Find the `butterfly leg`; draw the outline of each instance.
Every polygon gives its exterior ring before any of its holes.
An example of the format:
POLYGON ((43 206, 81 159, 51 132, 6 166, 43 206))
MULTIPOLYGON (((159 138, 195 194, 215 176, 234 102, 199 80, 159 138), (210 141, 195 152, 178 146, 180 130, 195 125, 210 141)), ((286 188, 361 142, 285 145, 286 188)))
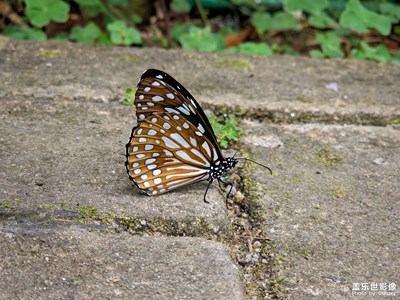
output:
MULTIPOLYGON (((228 200, 231 193, 233 189, 233 185, 229 185, 230 187, 229 191, 226 195, 226 207, 228 210, 228 200)), ((225 190, 221 187, 221 183, 225 184, 222 180, 218 179, 219 186, 222 191, 223 191, 225 190)))
POLYGON ((211 178, 210 177, 209 182, 206 189, 204 196, 204 202, 209 203, 210 203, 210 202, 206 200, 206 196, 210 186, 212 184, 213 180, 213 178, 211 178))

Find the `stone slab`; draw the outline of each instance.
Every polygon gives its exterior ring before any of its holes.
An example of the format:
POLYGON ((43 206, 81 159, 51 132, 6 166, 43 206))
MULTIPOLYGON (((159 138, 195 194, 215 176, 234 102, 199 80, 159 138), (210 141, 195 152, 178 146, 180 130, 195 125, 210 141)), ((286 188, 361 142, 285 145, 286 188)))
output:
POLYGON ((203 182, 186 187, 164 195, 149 197, 138 190, 128 178, 125 168, 125 145, 128 141, 131 129, 134 125, 134 113, 130 107, 125 107, 116 102, 111 103, 93 102, 82 100, 72 101, 16 98, 0 98, 0 202, 6 203, 6 207, 17 209, 37 209, 55 207, 73 211, 87 206, 96 208, 98 213, 114 214, 118 217, 141 218, 148 221, 154 219, 177 223, 181 228, 176 234, 188 233, 201 236, 205 233, 216 234, 228 230, 229 222, 226 215, 225 201, 216 184, 210 189, 207 198, 210 203, 204 203, 203 198, 207 183, 203 182))
POLYGON ((393 64, 379 64, 371 62, 352 60, 326 60, 281 56, 276 56, 268 58, 191 52, 175 50, 149 49, 114 47, 93 47, 63 42, 24 42, 6 41, 0 48, 0 96, 20 95, 46 98, 79 99, 96 99, 106 101, 117 99, 122 95, 127 87, 134 87, 142 72, 149 68, 156 68, 168 72, 189 89, 200 103, 213 109, 223 106, 260 119, 289 122, 317 120, 327 122, 341 121, 365 124, 383 123, 388 119, 399 118, 400 114, 398 79, 400 75, 400 66, 393 64))
POLYGON ((0 299, 208 299, 244 299, 245 297, 238 275, 238 270, 231 260, 228 248, 222 244, 198 238, 172 237, 139 237, 126 234, 112 235, 74 225, 40 224, 24 222, 22 223, 10 223, 0 228, 0 299))
MULTIPOLYGON (((244 140, 248 147, 253 149, 253 158, 268 164, 274 172, 273 177, 258 168, 254 168, 253 176, 258 179, 253 192, 261 196, 257 201, 264 212, 264 235, 269 237, 276 248, 276 257, 282 261, 282 273, 289 293, 293 299, 360 299, 352 291, 353 283, 395 283, 399 287, 400 243, 399 235, 400 193, 399 175, 400 165, 400 126, 378 127, 310 124, 298 125, 267 125, 249 121, 246 124, 247 135, 244 140)), ((396 299, 396 297, 376 294, 374 299, 396 299)))

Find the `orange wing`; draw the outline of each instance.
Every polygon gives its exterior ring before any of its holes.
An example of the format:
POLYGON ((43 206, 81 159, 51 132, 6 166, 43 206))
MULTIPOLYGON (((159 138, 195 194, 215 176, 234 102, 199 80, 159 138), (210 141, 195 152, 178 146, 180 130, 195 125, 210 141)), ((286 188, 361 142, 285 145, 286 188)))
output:
POLYGON ((209 179, 210 169, 210 163, 218 159, 217 151, 208 138, 196 127, 182 116, 172 113, 164 113, 162 114, 155 114, 139 123, 139 125, 133 129, 129 143, 127 145, 127 158, 126 167, 130 178, 138 187, 149 195, 161 194, 184 185, 203 180, 209 179))

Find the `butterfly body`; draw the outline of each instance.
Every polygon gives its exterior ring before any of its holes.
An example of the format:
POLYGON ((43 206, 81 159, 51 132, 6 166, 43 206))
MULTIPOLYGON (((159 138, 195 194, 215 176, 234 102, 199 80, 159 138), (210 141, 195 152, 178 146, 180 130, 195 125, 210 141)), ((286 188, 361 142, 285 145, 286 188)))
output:
POLYGON ((130 179, 143 191, 149 195, 162 194, 176 188, 200 181, 209 180, 208 188, 214 179, 220 181, 222 176, 237 164, 237 160, 232 157, 225 158, 222 154, 211 126, 203 110, 191 94, 178 82, 164 71, 149 69, 143 73, 137 87, 135 98, 135 106, 138 125, 133 128, 129 141, 126 146, 126 168, 130 179))

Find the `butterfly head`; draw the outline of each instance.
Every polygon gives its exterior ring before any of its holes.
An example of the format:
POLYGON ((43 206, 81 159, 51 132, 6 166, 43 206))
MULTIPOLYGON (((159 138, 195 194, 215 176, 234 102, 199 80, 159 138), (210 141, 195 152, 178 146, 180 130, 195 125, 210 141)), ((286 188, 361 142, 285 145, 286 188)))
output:
POLYGON ((223 175, 231 169, 234 168, 238 161, 233 157, 229 157, 225 159, 224 159, 221 161, 219 160, 212 164, 210 168, 210 177, 217 179, 221 178, 222 174, 223 175))

